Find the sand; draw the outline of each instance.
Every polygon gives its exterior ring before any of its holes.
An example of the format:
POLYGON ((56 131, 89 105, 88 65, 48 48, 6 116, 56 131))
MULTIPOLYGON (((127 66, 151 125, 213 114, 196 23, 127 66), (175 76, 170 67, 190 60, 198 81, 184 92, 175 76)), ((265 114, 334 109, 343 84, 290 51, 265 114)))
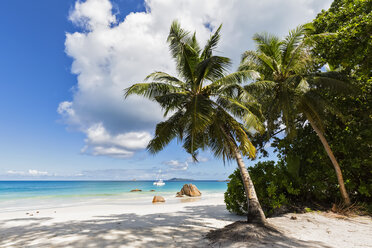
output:
POLYGON ((141 205, 131 204, 94 204, 57 208, 59 207, 28 211, 0 212, 0 247, 372 247, 372 220, 368 217, 345 218, 339 216, 323 213, 289 214, 280 217, 270 218, 269 222, 280 231, 261 235, 258 227, 245 225, 238 228, 248 228, 245 233, 257 233, 244 240, 228 240, 212 241, 204 237, 211 231, 219 229, 245 218, 230 214, 225 208, 222 195, 210 198, 170 200, 165 203, 141 205), (297 220, 291 220, 290 216, 296 216, 297 220))

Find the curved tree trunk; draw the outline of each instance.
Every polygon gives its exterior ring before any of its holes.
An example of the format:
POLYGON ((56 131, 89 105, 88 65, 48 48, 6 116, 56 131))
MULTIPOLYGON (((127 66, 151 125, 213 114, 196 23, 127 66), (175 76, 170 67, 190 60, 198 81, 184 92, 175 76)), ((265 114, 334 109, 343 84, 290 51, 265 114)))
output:
POLYGON ((247 221, 251 223, 253 222, 263 224, 267 224, 266 218, 261 206, 257 197, 253 183, 243 161, 240 151, 236 147, 235 155, 237 162, 241 175, 247 198, 248 210, 247 221))
POLYGON ((340 189, 341 195, 346 205, 349 206, 351 203, 349 196, 346 190, 342 174, 342 172, 338 163, 332 151, 329 146, 327 141, 324 136, 322 132, 315 124, 313 119, 308 115, 307 118, 311 125, 313 129, 317 134, 325 149, 333 165, 336 172, 337 177, 340 189))

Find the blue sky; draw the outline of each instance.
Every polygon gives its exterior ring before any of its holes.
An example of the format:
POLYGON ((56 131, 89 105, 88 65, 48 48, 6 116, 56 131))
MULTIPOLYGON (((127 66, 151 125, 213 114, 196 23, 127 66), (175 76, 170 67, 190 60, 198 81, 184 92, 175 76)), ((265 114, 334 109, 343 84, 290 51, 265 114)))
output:
POLYGON ((242 51, 254 48, 250 38, 257 32, 267 31, 282 35, 299 24, 309 21, 323 8, 327 8, 331 1, 283 1, 279 4, 273 0, 258 5, 253 1, 237 1, 233 3, 221 1, 171 0, 154 0, 145 2, 133 0, 90 0, 77 2, 73 0, 5 0, 0 2, 0 26, 2 33, 0 40, 0 117, 0 179, 153 179, 160 168, 166 177, 182 177, 200 179, 225 179, 236 167, 234 163, 224 166, 222 161, 213 159, 208 152, 201 154, 201 162, 197 164, 191 163, 188 155, 174 142, 167 149, 155 156, 150 155, 143 149, 152 134, 156 122, 161 120, 160 110, 142 99, 123 100, 121 90, 155 70, 175 71, 167 50, 166 37, 171 21, 176 18, 188 29, 196 31, 201 43, 208 38, 212 29, 223 23, 222 41, 218 52, 232 58, 235 67, 242 51))

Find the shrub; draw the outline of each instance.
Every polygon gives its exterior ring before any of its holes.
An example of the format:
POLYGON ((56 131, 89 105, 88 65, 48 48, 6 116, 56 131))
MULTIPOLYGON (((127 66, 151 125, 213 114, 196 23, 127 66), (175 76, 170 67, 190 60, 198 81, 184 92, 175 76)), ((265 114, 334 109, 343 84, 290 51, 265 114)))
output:
POLYGON ((226 206, 227 210, 233 213, 235 213, 239 215, 246 215, 247 213, 247 203, 246 196, 243 183, 241 177, 239 169, 237 169, 229 176, 230 182, 228 182, 228 186, 227 190, 224 195, 224 199, 226 206))
MULTIPOLYGON (((282 166, 275 165, 274 161, 267 161, 263 162, 259 162, 253 167, 248 168, 250 174, 255 185, 256 192, 258 196, 261 205, 264 211, 267 216, 273 215, 280 208, 289 204, 290 200, 290 196, 295 196, 299 194, 300 190, 293 187, 293 183, 290 174, 284 170, 282 166)), ((244 188, 240 174, 239 169, 237 169, 229 176, 230 180, 227 190, 225 193, 225 202, 228 210, 239 215, 245 215, 247 212, 247 203, 244 188)))

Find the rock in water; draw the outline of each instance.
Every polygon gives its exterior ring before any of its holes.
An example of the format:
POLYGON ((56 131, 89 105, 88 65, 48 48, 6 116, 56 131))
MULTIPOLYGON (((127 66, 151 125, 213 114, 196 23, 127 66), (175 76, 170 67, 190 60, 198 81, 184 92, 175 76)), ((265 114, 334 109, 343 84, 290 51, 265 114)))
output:
POLYGON ((134 189, 129 192, 141 192, 143 190, 138 189, 134 189))
POLYGON ((161 196, 154 196, 153 201, 152 199, 152 203, 163 202, 165 202, 165 199, 161 196))
MULTIPOLYGON (((191 184, 185 184, 179 193, 181 194, 179 195, 186 195, 192 197, 201 196, 201 193, 195 185, 191 184)), ((178 194, 177 195, 178 197, 178 194)))
POLYGON ((180 193, 182 192, 177 192, 176 195, 176 197, 182 197, 184 196, 180 193))

